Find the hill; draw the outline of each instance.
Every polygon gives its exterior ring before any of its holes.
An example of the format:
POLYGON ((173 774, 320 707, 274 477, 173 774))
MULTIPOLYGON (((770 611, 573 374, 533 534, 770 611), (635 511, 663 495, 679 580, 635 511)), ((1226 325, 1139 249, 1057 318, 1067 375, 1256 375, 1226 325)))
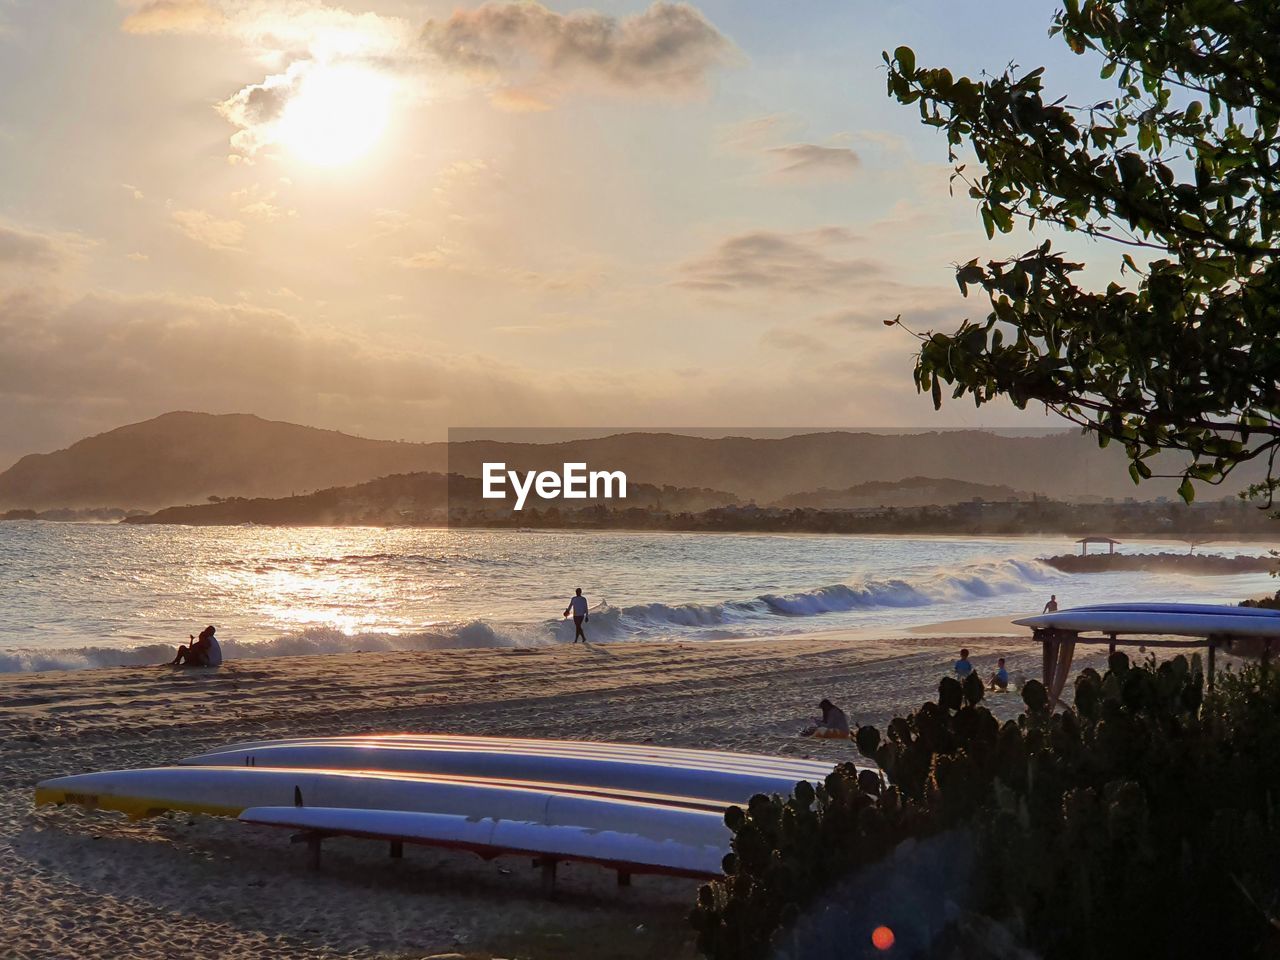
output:
MULTIPOLYGON (((1091 438, 1067 432, 1036 436, 1008 436, 973 430, 906 434, 879 434, 831 431, 771 439, 732 437, 714 439, 666 433, 624 433, 581 441, 541 444, 475 440, 452 443, 411 443, 374 440, 246 415, 212 415, 180 411, 100 434, 53 453, 28 455, 0 475, 0 510, 97 507, 156 509, 218 497, 274 498, 363 482, 392 474, 435 472, 480 477, 484 462, 505 462, 510 469, 559 469, 564 462, 586 461, 592 469, 623 470, 632 483, 717 490, 763 505, 807 491, 844 491, 868 483, 898 483, 911 478, 949 478, 947 483, 1001 488, 1001 495, 971 494, 1001 500, 1005 488, 1064 500, 1172 496, 1177 481, 1152 480, 1137 488, 1130 482, 1124 452, 1115 445, 1101 451, 1091 438)), ((1251 479, 1240 471, 1239 486, 1251 479)))
MULTIPOLYGON (((430 472, 388 476, 353 486, 329 488, 309 494, 280 498, 230 498, 208 503, 170 507, 145 515, 127 517, 124 522, 146 524, 232 525, 247 523, 270 525, 411 525, 440 524, 477 510, 498 521, 521 523, 537 519, 537 511, 563 507, 563 501, 544 501, 531 493, 525 513, 517 514, 504 504, 482 499, 480 479, 430 472)), ((708 489, 659 488, 648 484, 629 484, 625 508, 643 511, 655 509, 696 512, 735 505, 737 497, 708 489)), ((589 499, 573 502, 573 511, 587 510, 603 502, 589 499)))
POLYGON ((971 500, 1000 501, 1032 499, 1031 495, 1008 486, 924 477, 910 477, 897 482, 871 481, 838 490, 822 489, 795 494, 780 499, 770 505, 781 508, 810 508, 827 510, 884 507, 913 507, 953 504, 971 500))
POLYGON ((0 508, 100 507, 155 508, 204 500, 210 496, 277 497, 333 486, 351 484, 394 473, 447 469, 446 445, 369 440, 332 431, 267 420, 254 416, 174 412, 82 440, 55 453, 27 455, 0 475, 0 508))

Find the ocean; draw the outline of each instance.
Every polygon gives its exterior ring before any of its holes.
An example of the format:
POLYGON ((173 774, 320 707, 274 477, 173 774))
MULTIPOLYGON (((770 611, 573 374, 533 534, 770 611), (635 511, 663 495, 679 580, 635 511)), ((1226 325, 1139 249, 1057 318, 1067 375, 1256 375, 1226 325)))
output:
MULTIPOLYGON (((57 669, 162 662, 191 634, 214 623, 227 658, 248 658, 363 651, 540 645, 570 642, 574 629, 560 617, 575 587, 582 587, 592 606, 588 635, 593 642, 750 639, 829 631, 875 630, 886 635, 942 620, 1038 612, 1052 592, 1063 607, 1114 600, 1229 602, 1274 592, 1277 584, 1269 575, 1187 576, 1163 573, 1061 574, 1036 559, 1077 549, 1067 538, 951 538, 349 528, 202 527, 0 522, 0 672, 57 669)), ((1186 543, 1149 541, 1122 546, 1124 552, 1186 551, 1186 543)), ((1208 549, 1263 556, 1264 545, 1208 549)))

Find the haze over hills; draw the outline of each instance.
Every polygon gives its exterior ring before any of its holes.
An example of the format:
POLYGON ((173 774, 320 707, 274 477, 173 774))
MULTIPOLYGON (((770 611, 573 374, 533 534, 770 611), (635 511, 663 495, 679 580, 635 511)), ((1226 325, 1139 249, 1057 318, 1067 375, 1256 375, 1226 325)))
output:
POLYGON ((763 504, 813 491, 845 491, 859 484, 919 478, 992 486, 1061 499, 1172 496, 1175 481, 1151 480, 1136 488, 1129 480, 1124 452, 1114 446, 1101 450, 1091 438, 1072 433, 1011 437, 983 431, 889 434, 846 432, 807 433, 780 439, 710 438, 660 433, 627 433, 570 442, 539 444, 477 440, 459 443, 409 443, 369 439, 251 416, 175 412, 82 440, 61 451, 26 456, 0 475, 0 509, 46 509, 54 507, 116 507, 150 509, 202 501, 209 497, 280 497, 364 482, 393 474, 431 472, 480 476, 484 462, 505 462, 510 469, 559 469, 565 461, 585 461, 591 469, 624 470, 631 482, 717 490, 763 504))

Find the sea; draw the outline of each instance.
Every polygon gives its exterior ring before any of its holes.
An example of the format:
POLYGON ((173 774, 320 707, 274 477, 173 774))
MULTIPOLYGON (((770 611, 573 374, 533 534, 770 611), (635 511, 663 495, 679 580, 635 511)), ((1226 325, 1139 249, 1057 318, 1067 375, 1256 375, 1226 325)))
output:
MULTIPOLYGON (((227 658, 259 658, 349 652, 547 645, 571 642, 574 628, 561 615, 575 587, 581 587, 592 605, 588 633, 593 643, 747 640, 834 631, 904 637, 915 626, 956 619, 1033 614, 1055 593, 1062 607, 1119 600, 1227 602, 1273 593, 1279 584, 1265 573, 1213 576, 1148 573, 1062 574, 1040 560, 1078 549, 1067 537, 985 538, 351 528, 190 527, 25 521, 0 523, 0 673, 163 662, 190 635, 213 623, 227 658)), ((1123 552, 1187 552, 1181 541, 1122 544, 1123 552)), ((1216 546, 1199 551, 1266 555, 1265 545, 1216 546)))

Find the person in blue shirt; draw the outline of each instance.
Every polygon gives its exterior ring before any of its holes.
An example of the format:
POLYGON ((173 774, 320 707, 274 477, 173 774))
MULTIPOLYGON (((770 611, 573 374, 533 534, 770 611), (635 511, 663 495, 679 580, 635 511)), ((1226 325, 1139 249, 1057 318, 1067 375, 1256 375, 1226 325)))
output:
POLYGON ((574 596, 569 600, 569 605, 565 610, 563 616, 568 617, 572 611, 575 628, 575 636, 573 642, 576 644, 580 638, 583 643, 587 643, 587 639, 583 630, 583 624, 589 621, 587 598, 583 596, 581 588, 576 588, 574 596))
POLYGON ((954 670, 958 678, 962 680, 968 676, 973 671, 973 667, 969 659, 969 650, 963 647, 960 651, 960 659, 955 662, 954 666, 954 670))
POLYGON ((1009 675, 1005 665, 1005 658, 999 658, 997 662, 997 668, 988 685, 989 689, 994 690, 1007 691, 1009 682, 1009 675))

